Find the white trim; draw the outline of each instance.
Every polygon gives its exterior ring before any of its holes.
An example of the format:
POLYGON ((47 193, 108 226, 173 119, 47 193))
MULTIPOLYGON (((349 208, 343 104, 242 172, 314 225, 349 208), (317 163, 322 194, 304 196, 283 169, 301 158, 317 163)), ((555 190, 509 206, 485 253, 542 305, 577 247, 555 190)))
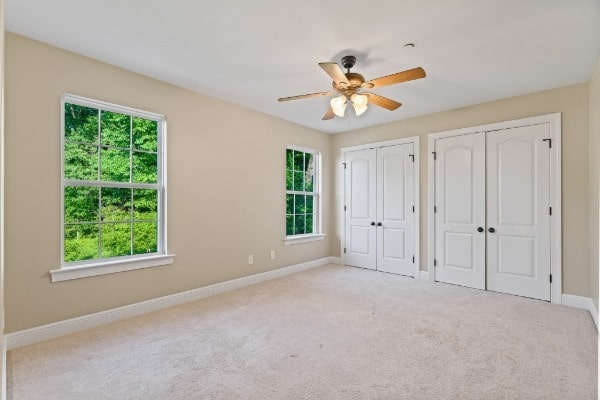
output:
POLYGON ((589 310, 589 304, 590 298, 581 296, 566 294, 562 294, 562 305, 582 309, 589 310))
POLYGON ((338 198, 337 204, 338 216, 339 214, 341 263, 345 264, 346 255, 342 252, 345 246, 345 226, 344 203, 345 199, 344 174, 345 174, 344 167, 345 154, 348 152, 406 144, 413 144, 414 162, 414 184, 415 228, 415 236, 414 240, 415 250, 415 266, 414 277, 417 278, 419 274, 420 256, 420 171, 419 167, 420 163, 420 145, 419 136, 412 136, 402 138, 359 145, 341 148, 341 164, 340 162, 341 179, 337 180, 338 198))
POLYGON ((62 97, 64 102, 65 99, 71 99, 76 103, 87 107, 96 108, 112 112, 121 113, 125 113, 140 118, 153 120, 159 122, 165 118, 163 115, 156 113, 119 105, 107 102, 76 95, 68 93, 64 93, 62 97))
POLYGON ((344 208, 345 202, 345 194, 346 190, 345 183, 345 152, 343 148, 340 154, 341 154, 341 160, 339 163, 339 170, 334 166, 334 171, 341 171, 339 176, 334 176, 334 181, 337 189, 337 193, 335 201, 338 214, 338 225, 340 229, 339 234, 340 246, 339 250, 341 263, 346 266, 345 237, 345 212, 344 208))
POLYGON ((344 265, 343 261, 341 257, 328 257, 331 259, 331 263, 338 265, 344 265))
POLYGON ((599 318, 599 313, 592 299, 590 297, 589 306, 589 310, 591 314, 593 320, 595 324, 597 330, 598 330, 599 318))
POLYGON ((550 125, 550 137, 552 140, 552 147, 556 151, 550 151, 550 200, 553 211, 553 218, 551 218, 551 272, 553 279, 551 286, 551 301, 557 304, 561 304, 562 300, 562 170, 561 166, 562 142, 561 124, 562 119, 560 113, 555 113, 544 116, 550 125))
POLYGON ((55 338, 105 324, 133 317, 222 293, 237 289, 258 283, 329 264, 336 260, 333 256, 323 258, 236 279, 166 296, 121 307, 24 330, 5 335, 7 349, 9 350, 55 338))
POLYGON ((284 245, 292 245, 309 242, 324 240, 324 239, 326 235, 324 234, 303 234, 305 235, 301 235, 289 236, 284 238, 284 245))
MULTIPOLYGON (((316 154, 320 154, 320 151, 316 149, 302 146, 292 145, 288 145, 287 144, 286 149, 289 149, 307 153, 310 153, 314 155, 316 154)), ((286 161, 287 163, 287 158, 286 161)))
POLYGON ((428 156, 428 204, 427 209, 428 239, 427 244, 428 248, 427 251, 428 255, 427 260, 427 271, 429 274, 429 280, 433 282, 435 279, 434 265, 435 253, 435 215, 434 211, 435 199, 435 160, 433 154, 435 150, 435 140, 433 135, 428 135, 428 146, 427 150, 428 156))
POLYGON ((134 257, 134 256, 113 260, 91 263, 69 267, 65 267, 48 271, 50 272, 52 282, 57 282, 88 277, 108 274, 126 271, 160 266, 173 264, 174 255, 159 255, 134 257))
POLYGON ((414 278, 420 278, 420 249, 421 248, 420 241, 420 167, 420 145, 419 136, 415 136, 413 140, 414 166, 413 170, 414 176, 414 208, 415 206, 414 217, 415 222, 414 231, 414 258, 414 269, 415 267, 414 278))
POLYGON ((430 274, 430 280, 435 281, 435 276, 433 264, 435 245, 435 216, 434 211, 435 165, 432 152, 435 152, 435 140, 437 139, 476 133, 495 131, 519 127, 542 124, 550 124, 549 134, 552 141, 552 148, 550 152, 550 201, 553 211, 551 221, 551 271, 552 276, 551 291, 551 303, 561 304, 562 298, 562 237, 561 233, 562 217, 561 180, 561 113, 553 113, 544 115, 453 130, 435 133, 428 135, 428 208, 428 270, 430 274))
POLYGON ((0 389, 0 400, 6 400, 7 396, 7 373, 6 369, 7 367, 7 341, 6 336, 2 335, 2 343, 1 347, 2 355, 1 364, 2 362, 2 368, 0 376, 1 382, 0 389))
MULTIPOLYGON (((322 153, 318 150, 306 147, 293 145, 286 145, 285 167, 284 171, 287 175, 287 150, 297 151, 312 154, 315 161, 315 168, 314 175, 315 179, 313 183, 313 192, 302 192, 290 190, 287 190, 287 182, 286 180, 285 195, 290 194, 301 194, 313 196, 317 201, 316 210, 313 204, 313 233, 305 235, 300 235, 286 236, 284 239, 284 245, 296 244, 318 240, 321 240, 325 237, 308 240, 302 240, 302 236, 315 235, 322 235, 322 183, 321 185, 322 176, 321 172, 322 166, 322 153), (296 236, 300 240, 295 241, 296 236)), ((285 220, 287 217, 287 209, 283 216, 285 220)))
POLYGON ((590 312, 593 321, 597 330, 598 330, 598 311, 595 306, 591 298, 573 295, 566 294, 562 294, 562 305, 575 308, 587 310, 590 312))
POLYGON ((402 138, 370 143, 365 144, 346 147, 341 148, 342 155, 346 152, 363 150, 391 146, 402 144, 415 143, 420 138, 417 136, 412 136, 410 137, 406 137, 402 138))

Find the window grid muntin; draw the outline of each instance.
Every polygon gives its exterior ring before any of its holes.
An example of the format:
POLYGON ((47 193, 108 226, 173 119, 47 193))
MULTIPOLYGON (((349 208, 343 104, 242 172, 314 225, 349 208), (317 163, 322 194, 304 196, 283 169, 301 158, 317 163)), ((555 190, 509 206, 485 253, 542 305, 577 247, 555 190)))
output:
POLYGON ((131 150, 134 153, 142 153, 153 154, 158 155, 158 152, 147 150, 133 148, 108 145, 94 143, 88 142, 68 140, 65 139, 65 143, 70 143, 90 146, 98 148, 98 147, 107 149, 111 149, 129 151, 131 150))
MULTIPOLYGON (((68 267, 106 261, 119 260, 159 254, 166 254, 165 202, 164 161, 164 139, 166 119, 162 115, 155 114, 71 95, 64 95, 61 104, 61 159, 62 163, 61 176, 61 265, 68 267), (65 262, 65 226, 82 225, 87 223, 65 223, 65 188, 72 186, 96 187, 100 188, 98 195, 98 221, 89 223, 99 225, 98 238, 98 258, 65 262), (130 189, 133 197, 133 189, 152 189, 157 191, 156 220, 138 220, 106 222, 101 220, 102 200, 102 191, 103 187, 125 188, 130 189), (65 149, 66 143, 74 143, 96 147, 98 151, 97 176, 98 180, 65 179, 65 149), (67 140, 65 136, 65 104, 71 104, 96 109, 98 113, 97 120, 97 138, 96 143, 67 140), (101 148, 115 148, 130 151, 130 167, 129 182, 101 181, 101 148), (102 225, 110 223, 125 223, 130 221, 130 255, 113 257, 102 257, 102 225), (129 148, 124 148, 117 146, 101 145, 102 110, 129 116, 130 126, 129 137, 129 148), (133 148, 133 117, 148 120, 155 121, 157 133, 156 144, 157 152, 133 148), (133 227, 136 222, 149 223, 156 223, 157 234, 156 239, 157 252, 140 254, 133 254, 133 227), (156 183, 133 183, 133 152, 152 154, 156 154, 156 183)), ((133 202, 130 210, 133 214, 133 202)))

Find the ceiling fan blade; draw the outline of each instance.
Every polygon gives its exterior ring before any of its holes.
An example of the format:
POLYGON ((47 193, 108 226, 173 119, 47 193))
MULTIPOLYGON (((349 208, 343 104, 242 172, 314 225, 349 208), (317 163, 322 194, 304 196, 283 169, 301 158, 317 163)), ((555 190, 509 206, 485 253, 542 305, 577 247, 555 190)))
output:
POLYGON ((376 88, 386 86, 417 79, 424 78, 426 75, 425 71, 420 67, 413 69, 378 78, 372 80, 364 83, 362 86, 365 88, 376 88))
POLYGON ((329 62, 319 63, 319 65, 333 80, 335 82, 339 85, 340 84, 344 84, 349 85, 350 83, 341 69, 337 63, 329 62))
POLYGON ((368 104, 370 103, 386 109, 392 111, 400 107, 402 104, 393 100, 371 93, 362 93, 369 96, 368 104))
POLYGON ((330 107, 328 111, 325 114, 322 119, 323 120, 329 120, 334 118, 335 116, 335 115, 332 108, 330 107))
POLYGON ((334 93, 331 91, 329 92, 322 92, 310 94, 307 94, 295 96, 280 98, 277 101, 282 102, 294 100, 308 98, 316 97, 320 97, 329 95, 334 93))

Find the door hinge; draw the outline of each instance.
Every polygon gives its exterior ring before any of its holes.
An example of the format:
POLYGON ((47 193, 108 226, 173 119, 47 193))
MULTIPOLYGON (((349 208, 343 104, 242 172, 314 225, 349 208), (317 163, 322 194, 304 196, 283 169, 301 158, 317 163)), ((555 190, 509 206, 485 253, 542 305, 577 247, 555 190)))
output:
POLYGON ((552 207, 549 207, 549 215, 552 215, 552 207))
POLYGON ((412 209, 413 214, 415 211, 415 207, 413 204, 412 209))
POLYGON ((346 248, 344 248, 343 251, 343 253, 346 253, 346 248))
POLYGON ((433 159, 436 160, 436 152, 434 151, 432 152, 433 156, 433 159))
POLYGON ((348 210, 347 209, 345 205, 344 206, 344 211, 348 210))
POLYGON ((437 208, 438 207, 434 206, 434 213, 437 213, 437 208))
POLYGON ((414 158, 414 154, 410 154, 409 157, 411 157, 413 164, 415 160, 414 158))
POLYGON ((434 258, 433 263, 434 267, 437 266, 437 260, 435 259, 434 258))
POLYGON ((543 142, 548 141, 549 147, 550 148, 552 148, 552 139, 543 139, 543 142))
POLYGON ((413 254, 412 258, 412 262, 414 265, 415 261, 415 257, 413 254))
POLYGON ((550 283, 552 283, 552 273, 551 275, 550 273, 549 278, 550 283))
POLYGON ((345 162, 341 164, 343 164, 344 169, 346 169, 346 165, 347 166, 345 162))

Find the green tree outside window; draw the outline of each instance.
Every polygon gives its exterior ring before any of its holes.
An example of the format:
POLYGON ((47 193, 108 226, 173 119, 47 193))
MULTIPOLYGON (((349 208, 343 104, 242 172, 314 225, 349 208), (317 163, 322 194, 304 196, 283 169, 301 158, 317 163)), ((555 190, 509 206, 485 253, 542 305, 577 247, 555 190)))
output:
POLYGON ((64 102, 64 262, 68 263, 159 252, 159 202, 160 198, 159 173, 159 122, 122 113, 81 105, 74 102, 64 102))
POLYGON ((314 152, 296 150, 289 147, 286 151, 286 235, 289 236, 316 233, 317 225, 315 222, 317 218, 316 214, 318 201, 318 195, 316 188, 318 153, 314 152))

